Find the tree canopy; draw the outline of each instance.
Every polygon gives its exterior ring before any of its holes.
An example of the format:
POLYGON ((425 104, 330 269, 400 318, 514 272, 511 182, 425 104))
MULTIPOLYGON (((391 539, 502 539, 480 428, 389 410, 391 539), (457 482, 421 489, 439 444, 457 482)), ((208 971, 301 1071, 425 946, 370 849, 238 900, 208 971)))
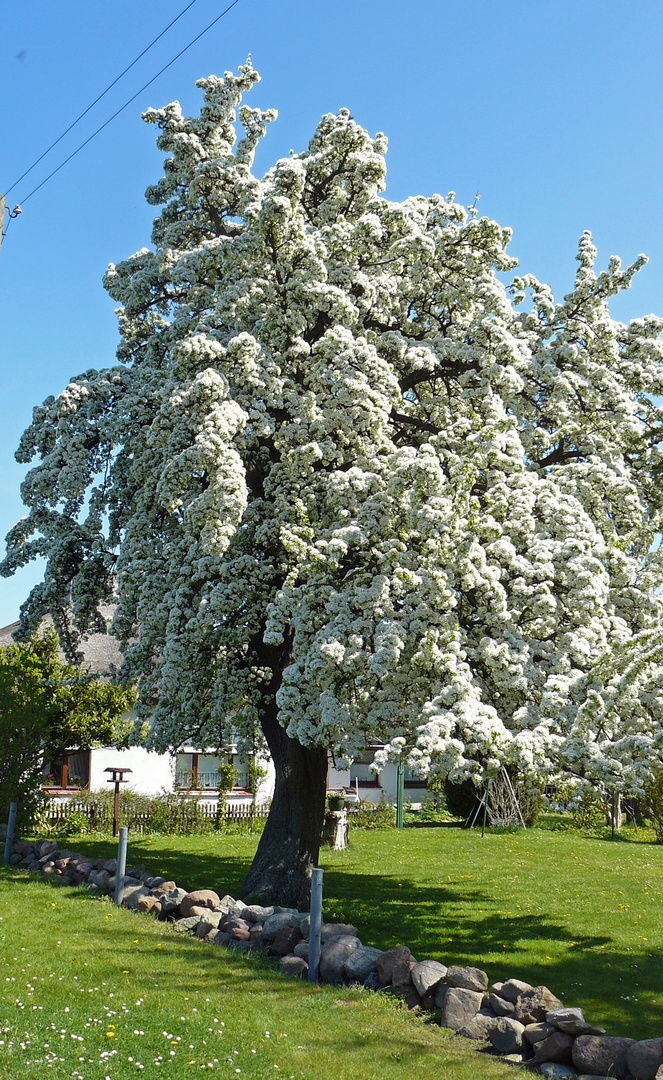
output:
POLYGON ((144 249, 106 272, 105 287, 120 305, 118 365, 84 373, 37 409, 18 450, 19 461, 41 460, 27 474, 22 493, 30 512, 10 533, 3 573, 43 553, 48 571, 21 611, 26 634, 48 609, 73 656, 79 634, 99 627, 98 603, 117 599, 113 627, 125 654, 123 673, 139 685, 139 715, 151 717, 153 746, 220 745, 262 727, 278 768, 274 807, 248 888, 258 894, 284 897, 274 883, 287 865, 303 878, 317 851, 327 752, 347 762, 368 744, 383 743, 380 761, 406 750, 411 769, 478 778, 506 763, 532 776, 608 774, 619 783, 640 783, 632 761, 661 761, 661 696, 636 677, 628 682, 632 708, 610 727, 616 678, 612 657, 658 634, 660 563, 651 548, 661 527, 660 414, 652 396, 663 394, 662 320, 651 315, 625 325, 610 318, 608 300, 629 285, 644 256, 624 271, 615 257, 598 273, 590 234, 581 237, 574 289, 560 304, 532 275, 514 277, 508 229, 457 204, 453 193, 395 201, 384 198, 386 137, 370 137, 345 110, 322 118, 306 151, 280 160, 260 179, 251 171, 255 147, 276 115, 239 104, 258 77, 248 62, 238 73, 200 80, 204 101, 199 117, 184 118, 177 103, 144 114, 165 154, 164 175, 146 194, 161 210, 154 223, 152 250, 144 249), (236 108, 244 136, 235 142, 236 108))

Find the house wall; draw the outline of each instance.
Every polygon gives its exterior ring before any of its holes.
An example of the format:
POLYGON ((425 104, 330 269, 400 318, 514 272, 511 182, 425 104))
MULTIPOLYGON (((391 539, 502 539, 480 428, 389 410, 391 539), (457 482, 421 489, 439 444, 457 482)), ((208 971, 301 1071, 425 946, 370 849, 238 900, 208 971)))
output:
MULTIPOLYGON (((130 790, 147 795, 156 795, 164 791, 174 792, 175 756, 167 753, 162 754, 139 747, 132 747, 122 750, 111 748, 93 748, 90 753, 90 790, 104 790, 110 776, 104 770, 108 767, 130 768, 132 772, 127 775, 128 784, 123 784, 121 790, 130 790)), ((273 795, 275 775, 273 763, 271 759, 260 761, 261 766, 266 769, 267 775, 260 783, 257 794, 256 802, 259 806, 269 801, 273 795)), ((227 801, 247 801, 248 795, 242 796, 229 794, 227 801)))
POLYGON ((275 784, 275 768, 271 757, 265 759, 259 758, 259 765, 266 770, 267 776, 259 783, 256 795, 256 805, 262 805, 269 802, 273 796, 275 784))
MULTIPOLYGON (((377 783, 367 783, 360 780, 358 786, 360 799, 364 801, 379 804, 383 799, 395 801, 397 796, 397 765, 389 763, 380 773, 375 775, 377 783)), ((327 783, 329 790, 344 787, 355 787, 353 770, 337 770, 330 763, 327 783)), ((421 803, 427 795, 427 790, 425 780, 418 784, 414 784, 408 781, 405 787, 405 799, 415 803, 421 803)))
POLYGON ((172 791, 174 787, 172 755, 149 751, 142 747, 131 747, 121 750, 111 748, 94 748, 90 755, 90 790, 103 790, 107 788, 110 775, 104 772, 107 767, 130 768, 133 772, 126 776, 128 783, 122 785, 121 790, 130 790, 147 795, 155 795, 165 790, 172 791))

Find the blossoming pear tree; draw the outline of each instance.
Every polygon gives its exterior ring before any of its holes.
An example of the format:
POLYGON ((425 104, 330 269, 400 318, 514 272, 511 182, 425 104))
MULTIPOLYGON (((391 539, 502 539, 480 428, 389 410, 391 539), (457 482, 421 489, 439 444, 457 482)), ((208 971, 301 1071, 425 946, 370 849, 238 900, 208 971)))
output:
MULTIPOLYGON (((642 699, 637 679, 628 685, 632 708, 615 720, 612 653, 658 631, 660 566, 649 550, 661 525, 659 414, 651 395, 663 394, 662 321, 651 316, 625 325, 611 320, 606 301, 629 284, 643 257, 624 272, 615 258, 598 274, 590 235, 581 238, 574 291, 560 304, 530 275, 503 283, 516 264, 507 253, 510 231, 440 195, 393 202, 384 197, 386 139, 369 136, 345 110, 323 117, 306 151, 278 161, 261 179, 252 172, 254 150, 275 115, 239 104, 258 77, 248 62, 238 73, 200 80, 204 101, 199 117, 184 118, 177 103, 145 113, 165 154, 164 175, 146 194, 161 209, 154 223, 153 246, 108 269, 105 286, 120 306, 118 364, 76 376, 61 394, 38 407, 18 449, 19 461, 37 459, 22 488, 29 513, 10 533, 3 573, 43 553, 47 570, 21 611, 25 634, 49 611, 71 656, 81 635, 100 628, 99 604, 117 602, 112 628, 124 651, 123 674, 138 684, 140 718, 150 718, 153 747, 222 746, 262 731, 276 766, 272 809, 245 885, 246 894, 286 904, 305 900, 320 841, 328 756, 348 762, 368 745, 382 744, 377 764, 404 754, 412 770, 481 778, 507 763, 536 778, 614 768, 612 745, 647 730, 646 768, 661 760, 661 694, 642 699), (612 715, 599 757, 593 715, 612 715)), ((624 751, 618 766, 632 772, 632 753, 624 751)))

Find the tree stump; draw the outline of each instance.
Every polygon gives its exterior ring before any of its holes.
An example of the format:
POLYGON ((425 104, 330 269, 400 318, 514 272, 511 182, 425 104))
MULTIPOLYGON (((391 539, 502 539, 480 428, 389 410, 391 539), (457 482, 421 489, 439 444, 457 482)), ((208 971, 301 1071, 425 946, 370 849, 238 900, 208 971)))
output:
POLYGON ((334 850, 344 850, 348 844, 348 814, 346 809, 336 811, 330 810, 326 813, 323 827, 322 840, 323 844, 329 845, 334 850))

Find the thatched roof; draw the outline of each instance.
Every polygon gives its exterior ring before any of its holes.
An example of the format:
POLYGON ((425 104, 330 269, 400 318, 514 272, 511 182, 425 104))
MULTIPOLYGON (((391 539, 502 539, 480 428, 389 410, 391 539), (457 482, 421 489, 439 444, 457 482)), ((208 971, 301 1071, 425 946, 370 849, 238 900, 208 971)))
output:
MULTIPOLYGON (((112 664, 118 669, 122 662, 122 657, 117 640, 108 634, 94 633, 80 642, 79 649, 83 654, 82 667, 96 674, 107 674, 112 664)), ((17 621, 0 629, 0 648, 14 643, 13 635, 20 625, 17 621)), ((109 623, 113 613, 112 606, 103 605, 102 613, 109 623)), ((43 621, 43 625, 53 626, 51 616, 46 616, 43 621)), ((63 661, 66 659, 61 649, 60 656, 63 661)))

